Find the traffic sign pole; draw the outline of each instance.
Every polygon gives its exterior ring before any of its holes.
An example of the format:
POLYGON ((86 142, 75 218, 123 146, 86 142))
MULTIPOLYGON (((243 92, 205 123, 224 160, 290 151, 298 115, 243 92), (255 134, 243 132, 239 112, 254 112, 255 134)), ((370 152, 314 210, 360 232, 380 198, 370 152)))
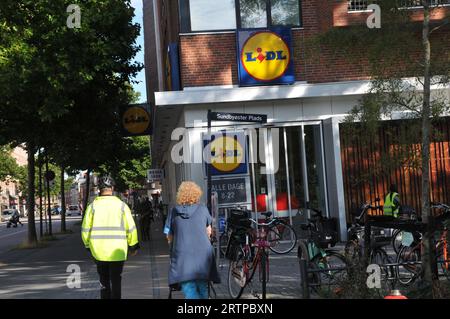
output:
POLYGON ((208 124, 207 122, 208 128, 208 134, 209 144, 207 147, 207 162, 207 206, 210 213, 211 214, 211 185, 211 141, 212 143, 211 134, 211 111, 209 108, 208 112, 207 117, 208 124))
POLYGON ((48 209, 47 209, 49 225, 48 231, 48 235, 51 236, 52 234, 52 226, 51 211, 51 207, 50 188, 50 176, 51 178, 54 174, 53 172, 49 171, 49 163, 48 154, 46 157, 46 177, 47 193, 48 199, 47 197, 48 203, 48 209), (52 172, 53 174, 53 175, 51 174, 52 172))

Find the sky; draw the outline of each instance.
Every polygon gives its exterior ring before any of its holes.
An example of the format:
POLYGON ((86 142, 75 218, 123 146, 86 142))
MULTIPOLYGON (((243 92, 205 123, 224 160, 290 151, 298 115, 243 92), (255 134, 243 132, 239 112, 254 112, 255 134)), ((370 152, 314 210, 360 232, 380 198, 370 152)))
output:
MULTIPOLYGON (((144 47, 143 24, 143 7, 142 0, 131 0, 131 4, 135 9, 135 16, 133 22, 140 24, 141 28, 140 35, 137 40, 137 44, 140 45, 141 49, 136 55, 135 60, 139 62, 144 63, 144 47)), ((145 82, 145 73, 143 69, 137 76, 134 80, 139 81, 139 83, 134 83, 133 86, 135 90, 141 94, 140 98, 139 103, 143 103, 148 101, 147 100, 145 82)))

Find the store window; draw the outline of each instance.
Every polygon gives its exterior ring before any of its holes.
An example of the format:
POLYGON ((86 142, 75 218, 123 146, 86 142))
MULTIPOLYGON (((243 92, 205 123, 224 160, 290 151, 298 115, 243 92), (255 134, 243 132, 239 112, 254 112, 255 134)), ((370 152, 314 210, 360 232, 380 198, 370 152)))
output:
POLYGON ((252 28, 266 28, 276 26, 282 26, 301 27, 301 4, 300 0, 223 0, 219 1, 201 0, 187 0, 179 2, 181 32, 188 32, 229 30, 252 28))

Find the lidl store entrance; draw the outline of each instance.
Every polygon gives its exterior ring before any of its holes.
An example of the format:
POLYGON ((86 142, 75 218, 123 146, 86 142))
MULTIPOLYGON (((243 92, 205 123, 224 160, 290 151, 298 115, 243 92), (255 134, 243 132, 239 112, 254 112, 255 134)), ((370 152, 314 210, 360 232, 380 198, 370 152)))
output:
MULTIPOLYGON (((273 211, 274 216, 286 218, 292 224, 305 222, 310 213, 307 207, 319 209, 327 216, 329 215, 328 198, 327 194, 323 138, 323 129, 321 120, 316 122, 284 124, 269 128, 257 128, 236 130, 244 133, 248 147, 246 147, 249 171, 248 175, 250 190, 249 208, 255 211, 255 202, 257 212, 273 211)), ((228 208, 233 206, 222 205, 221 208, 228 208)))

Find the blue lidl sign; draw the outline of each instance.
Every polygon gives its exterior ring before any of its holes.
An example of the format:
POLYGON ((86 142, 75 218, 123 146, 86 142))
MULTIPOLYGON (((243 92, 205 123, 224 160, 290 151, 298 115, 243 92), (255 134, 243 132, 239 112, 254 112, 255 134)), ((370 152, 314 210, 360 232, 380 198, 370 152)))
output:
POLYGON ((246 174, 247 172, 246 136, 241 132, 234 133, 215 133, 212 137, 211 144, 207 139, 203 141, 206 149, 206 152, 211 154, 211 175, 216 176, 242 174, 246 174))
POLYGON ((277 84, 291 84, 295 82, 294 69, 291 48, 291 29, 287 28, 275 28, 268 30, 237 30, 238 66, 239 85, 243 86, 266 85, 277 84))

